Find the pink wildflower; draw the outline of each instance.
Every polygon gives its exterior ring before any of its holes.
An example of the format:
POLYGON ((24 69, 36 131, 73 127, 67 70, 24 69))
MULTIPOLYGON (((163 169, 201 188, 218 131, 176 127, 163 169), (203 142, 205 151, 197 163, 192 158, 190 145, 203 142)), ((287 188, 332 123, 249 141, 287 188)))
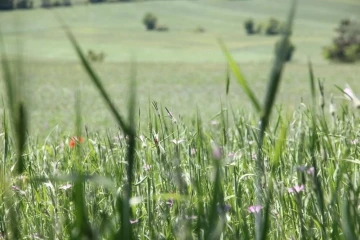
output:
POLYGON ((256 213, 260 212, 260 211, 263 207, 260 205, 252 205, 254 206, 250 206, 248 209, 248 212, 251 213, 256 213))
POLYGON ((307 173, 310 175, 314 175, 315 171, 314 167, 310 167, 309 169, 308 167, 307 173))
POLYGON ((301 185, 297 185, 293 187, 289 188, 288 187, 288 192, 291 193, 298 193, 302 191, 304 191, 305 187, 302 183, 301 185))

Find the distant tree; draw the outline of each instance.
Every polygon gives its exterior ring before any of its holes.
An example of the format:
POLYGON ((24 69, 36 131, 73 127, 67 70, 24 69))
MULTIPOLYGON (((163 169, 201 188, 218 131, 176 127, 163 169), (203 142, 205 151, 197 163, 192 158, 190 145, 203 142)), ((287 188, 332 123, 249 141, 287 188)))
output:
POLYGON ((0 10, 10 10, 14 9, 14 1, 12 0, 0 0, 0 10))
POLYGON ((334 39, 333 37, 333 42, 330 46, 326 46, 323 51, 325 58, 332 60, 344 62, 351 62, 360 61, 360 22, 354 21, 348 19, 340 20, 339 27, 335 29, 338 35, 334 39))
POLYGON ((44 8, 51 8, 52 7, 52 3, 51 0, 42 0, 41 7, 44 8))
POLYGON ((71 0, 63 0, 63 6, 72 6, 71 0))
POLYGON ((265 27, 265 34, 268 35, 276 35, 282 33, 284 28, 284 23, 283 23, 278 20, 274 18, 270 18, 267 23, 265 27))
POLYGON ((245 29, 247 34, 250 35, 255 33, 255 24, 253 20, 254 19, 247 19, 244 23, 244 27, 245 29))
POLYGON ((33 1, 31 0, 18 0, 16 4, 16 8, 25 9, 29 9, 33 8, 33 1))
POLYGON ((89 0, 90 3, 100 3, 104 2, 104 0, 89 0))
POLYGON ((154 30, 156 28, 157 18, 155 15, 149 12, 148 13, 147 12, 143 18, 143 23, 146 27, 147 30, 154 30))

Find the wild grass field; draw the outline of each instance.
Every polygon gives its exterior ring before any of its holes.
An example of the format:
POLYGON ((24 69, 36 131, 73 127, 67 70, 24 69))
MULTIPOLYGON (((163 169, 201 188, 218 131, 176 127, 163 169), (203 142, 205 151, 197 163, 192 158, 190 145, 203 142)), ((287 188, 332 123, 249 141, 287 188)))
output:
POLYGON ((242 22, 250 16, 259 21, 273 16, 290 22, 288 1, 255 1, 161 1, 89 5, 78 4, 71 7, 52 11, 40 9, 0 13, 0 27, 6 52, 2 52, 1 84, 3 104, 1 110, 0 239, 277 239, 356 239, 360 234, 359 203, 359 117, 357 101, 352 92, 359 93, 358 80, 360 69, 358 64, 329 63, 321 57, 321 48, 332 40, 333 30, 342 18, 359 15, 360 5, 356 0, 339 1, 311 0, 298 1, 291 37, 296 46, 294 60, 284 64, 284 50, 291 27, 290 23, 282 38, 281 50, 274 54, 274 42, 281 37, 246 36, 242 22), (152 11, 170 28, 170 32, 148 32, 140 22, 146 11, 152 11), (89 49, 106 52, 105 62, 91 64, 85 56, 89 49), (62 28, 55 15, 60 16, 69 28, 62 28), (198 25, 206 29, 205 33, 194 32, 198 25), (226 47, 217 42, 220 37, 226 47))
MULTIPOLYGON (((274 44, 278 37, 268 37, 263 35, 247 36, 243 28, 243 21, 251 16, 256 22, 264 22, 271 17, 285 19, 289 4, 285 1, 275 1, 270 4, 266 1, 230 1, 226 2, 208 1, 174 1, 170 2, 158 1, 117 4, 76 5, 70 8, 60 8, 49 10, 40 8, 27 11, 1 12, 0 16, 1 28, 8 54, 14 55, 19 50, 25 62, 26 83, 29 88, 27 99, 30 106, 30 115, 31 133, 47 135, 56 125, 68 132, 72 130, 68 120, 73 118, 74 90, 81 85, 83 117, 86 124, 93 129, 113 127, 114 122, 108 115, 102 101, 96 94, 85 75, 56 17, 56 13, 69 25, 85 51, 90 49, 98 52, 103 51, 106 55, 104 62, 94 64, 120 109, 124 109, 127 96, 127 81, 129 74, 129 63, 133 58, 137 63, 137 87, 139 104, 143 117, 146 113, 149 103, 154 100, 173 110, 174 114, 188 117, 194 115, 196 107, 201 108, 201 113, 208 121, 219 112, 221 104, 227 102, 236 109, 250 109, 244 95, 237 85, 233 83, 229 97, 225 98, 226 61, 217 42, 217 38, 222 38, 241 67, 255 93, 260 97, 264 94, 274 52, 274 44), (152 32, 146 31, 141 19, 148 10, 157 15, 160 23, 169 26, 170 32, 152 32), (193 32, 199 25, 205 29, 204 33, 193 32)), ((333 84, 341 86, 348 82, 357 90, 357 77, 360 72, 358 64, 352 65, 332 64, 322 58, 322 48, 330 43, 339 20, 346 17, 356 17, 360 7, 357 1, 306 1, 299 3, 294 29, 293 39, 296 49, 293 60, 287 65, 277 103, 291 109, 295 109, 303 98, 305 102, 309 97, 306 65, 308 57, 313 62, 316 76, 325 80, 326 93, 338 93, 333 84)))

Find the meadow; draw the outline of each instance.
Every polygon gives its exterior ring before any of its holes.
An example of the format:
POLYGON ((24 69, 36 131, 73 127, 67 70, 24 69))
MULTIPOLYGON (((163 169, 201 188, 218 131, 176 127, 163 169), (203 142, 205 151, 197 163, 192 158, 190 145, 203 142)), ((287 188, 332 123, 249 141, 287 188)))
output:
MULTIPOLYGON (((8 55, 16 55, 19 50, 25 63, 26 82, 29 89, 27 99, 29 103, 30 129, 33 134, 46 136, 57 126, 69 135, 73 126, 69 123, 74 117, 74 89, 80 87, 82 94, 82 114, 85 124, 95 130, 112 128, 115 124, 102 102, 89 82, 56 17, 57 13, 69 25, 85 51, 91 49, 97 52, 102 51, 106 54, 105 62, 93 64, 120 110, 126 108, 127 92, 127 80, 130 74, 129 63, 133 58, 137 65, 137 97, 142 116, 146 116, 149 104, 154 100, 172 110, 176 116, 192 117, 196 112, 196 106, 202 109, 200 113, 208 123, 221 109, 221 102, 227 102, 236 109, 252 110, 242 91, 235 83, 231 85, 229 97, 225 96, 226 61, 217 42, 217 38, 222 38, 241 67, 255 93, 261 98, 264 93, 274 54, 274 44, 278 37, 269 37, 261 35, 247 36, 243 28, 243 21, 251 16, 257 22, 265 21, 271 17, 285 19, 289 4, 285 1, 276 1, 269 6, 266 1, 233 1, 225 2, 201 1, 197 2, 185 1, 164 2, 152 1, 117 4, 75 5, 70 8, 61 8, 50 10, 39 8, 27 11, 1 12, 0 17, 1 27, 8 55), (147 32, 141 21, 144 14, 149 11, 158 15, 159 23, 169 25, 170 32, 147 32), (204 33, 193 32, 199 25, 205 29, 204 33)), ((360 7, 357 1, 308 1, 302 1, 299 5, 294 28, 293 40, 296 46, 294 58, 286 67, 277 103, 291 110, 296 109, 302 98, 305 102, 310 98, 307 77, 307 59, 310 58, 313 64, 316 77, 325 80, 326 94, 333 93, 340 97, 334 85, 344 86, 347 82, 359 91, 356 82, 360 72, 358 65, 346 65, 330 63, 322 58, 322 48, 331 43, 331 39, 335 34, 334 30, 341 18, 357 16, 360 7)))
POLYGON ((0 239, 286 239, 355 239, 360 234, 359 215, 359 124, 358 111, 337 87, 344 88, 348 82, 357 94, 360 90, 357 84, 360 69, 358 64, 329 63, 321 56, 321 48, 329 43, 339 20, 360 13, 360 4, 356 1, 299 1, 291 37, 296 46, 294 60, 284 64, 281 52, 274 56, 274 43, 280 37, 246 36, 242 22, 249 17, 263 21, 273 16, 285 20, 290 7, 288 1, 278 0, 271 3, 260 1, 159 1, 92 5, 79 3, 70 8, 51 10, 38 9, 26 11, 0 12, 0 25, 6 53, 2 52, 2 103, 0 197, 0 239), (147 32, 140 21, 146 11, 155 12, 161 22, 171 27, 169 32, 147 32), (89 49, 106 53, 105 62, 89 63, 84 56, 89 49), (65 21, 71 32, 61 27, 56 15, 65 21), (282 76, 277 76, 274 66, 285 67, 282 76), (249 84, 251 91, 238 84, 243 78, 249 84), (205 27, 205 33, 194 32, 197 26, 205 27), (22 91, 24 99, 19 99, 16 90, 22 91), (229 52, 217 41, 221 38, 229 52), (329 106, 335 107, 335 112, 329 112, 329 106), (280 82, 279 89, 270 90, 280 82), (335 97, 330 105, 330 94, 335 97), (28 115, 23 119, 24 109, 28 115))

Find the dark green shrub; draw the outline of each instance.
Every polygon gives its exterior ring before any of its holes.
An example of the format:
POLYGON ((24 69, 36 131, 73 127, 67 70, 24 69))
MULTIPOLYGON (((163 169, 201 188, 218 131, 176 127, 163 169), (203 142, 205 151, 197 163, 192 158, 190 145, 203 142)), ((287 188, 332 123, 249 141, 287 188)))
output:
POLYGON ((71 0, 63 0, 63 6, 72 6, 71 0))
POLYGON ((147 12, 149 13, 146 13, 143 19, 143 23, 146 27, 147 30, 154 30, 156 27, 157 18, 154 14, 147 12))
POLYGON ((255 24, 253 20, 251 19, 247 19, 244 23, 244 27, 246 31, 247 34, 250 35, 255 33, 255 24))
POLYGON ((51 8, 52 6, 51 0, 42 0, 42 2, 41 7, 44 8, 51 8))
MULTIPOLYGON (((285 60, 287 61, 291 61, 293 54, 295 50, 295 46, 292 44, 290 40, 288 40, 284 43, 286 44, 286 49, 285 60)), ((281 40, 280 40, 276 42, 275 47, 275 54, 278 54, 280 46, 280 44, 281 40)))
POLYGON ((100 3, 104 2, 104 0, 89 0, 90 3, 100 3))
POLYGON ((0 10, 10 10, 14 9, 14 1, 12 0, 0 0, 0 10))
POLYGON ((29 9, 33 8, 33 1, 29 0, 19 0, 18 2, 17 0, 16 7, 16 8, 23 9, 29 9))
POLYGON ((333 39, 333 43, 329 46, 327 46, 323 49, 324 57, 328 59, 337 61, 346 62, 354 62, 360 60, 360 22, 353 21, 345 19, 340 22, 339 27, 335 31, 339 34, 333 39))
POLYGON ((265 34, 268 35, 276 35, 282 33, 283 33, 284 25, 284 23, 280 22, 280 21, 274 18, 270 18, 266 24, 265 29, 265 34))
POLYGON ((62 6, 61 2, 58 0, 57 0, 51 5, 54 7, 58 7, 62 6))

